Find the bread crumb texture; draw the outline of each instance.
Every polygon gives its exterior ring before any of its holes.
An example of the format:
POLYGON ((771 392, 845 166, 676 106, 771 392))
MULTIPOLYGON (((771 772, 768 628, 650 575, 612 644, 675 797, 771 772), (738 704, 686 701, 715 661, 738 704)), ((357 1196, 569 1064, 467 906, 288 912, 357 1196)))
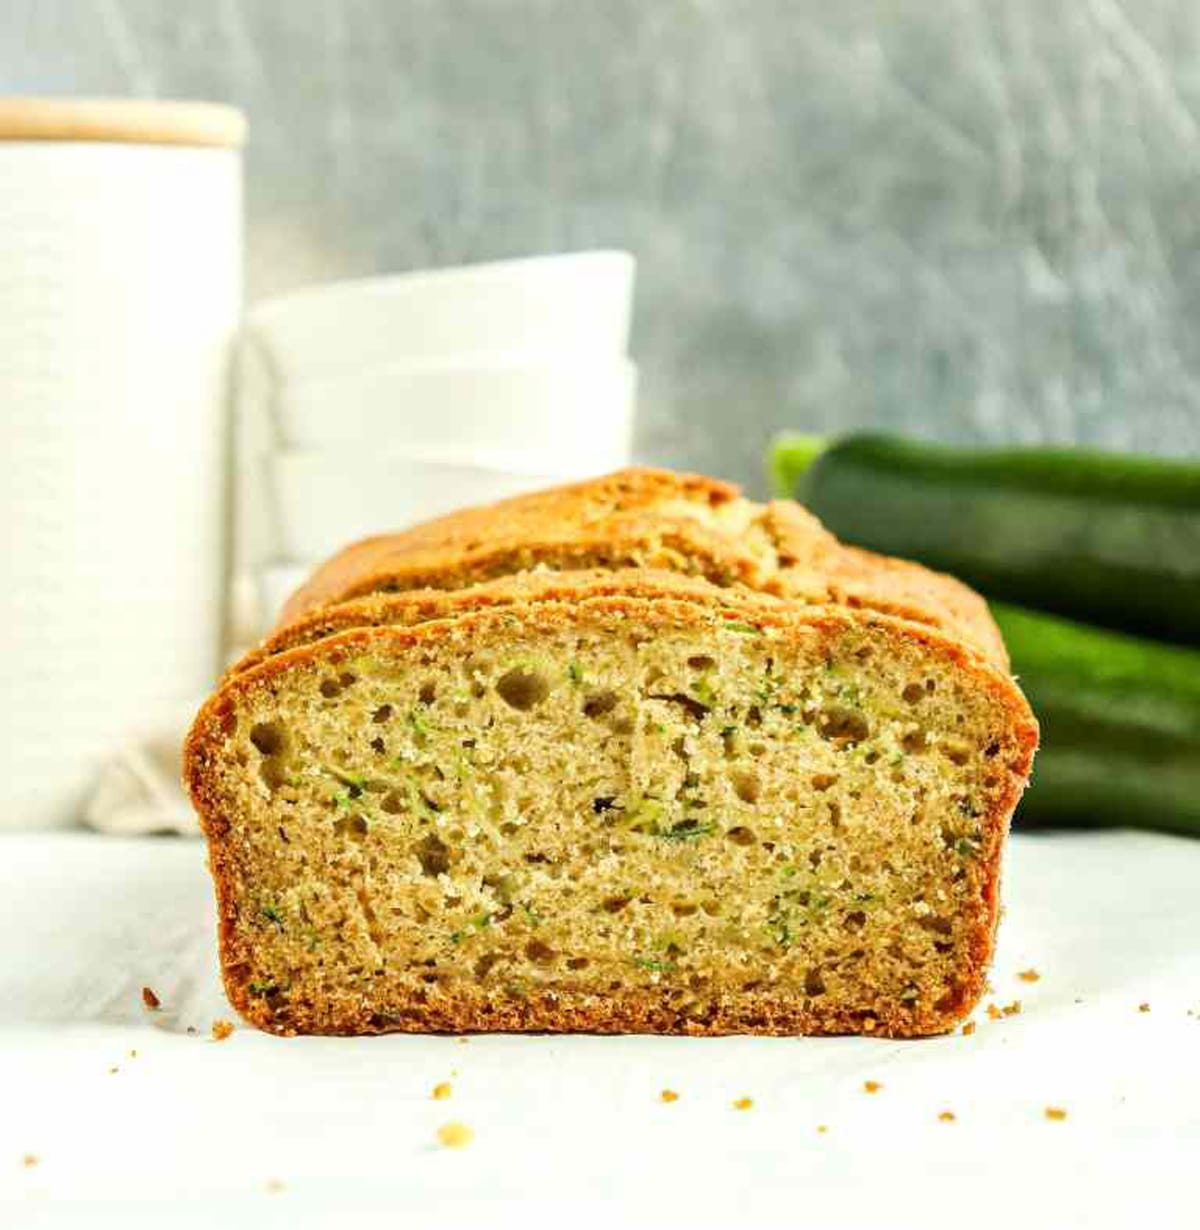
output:
POLYGON ((437 1136, 439 1142, 443 1147, 451 1149, 459 1149, 467 1146, 474 1140, 474 1132, 469 1126, 457 1121, 453 1121, 438 1127, 437 1136))
MULTIPOLYGON (((535 570, 489 581, 438 574, 447 591, 360 596, 306 615, 305 634, 252 655, 200 712, 186 748, 186 777, 206 834, 219 898, 223 976, 232 1002, 249 1021, 278 1033, 497 1030, 932 1034, 952 1028, 980 998, 997 918, 999 857, 1009 818, 1028 774, 1037 728, 1015 684, 984 652, 931 627, 870 610, 757 593, 735 582, 644 571, 545 574, 528 554, 508 562, 535 570)), ((747 551, 769 550, 770 535, 747 529, 747 551)))

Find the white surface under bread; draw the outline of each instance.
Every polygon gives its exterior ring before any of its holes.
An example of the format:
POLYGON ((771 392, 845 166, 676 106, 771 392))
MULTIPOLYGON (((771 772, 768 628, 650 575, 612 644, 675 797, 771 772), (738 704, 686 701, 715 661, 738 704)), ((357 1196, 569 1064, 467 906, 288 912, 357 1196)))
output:
POLYGON ((1011 842, 993 1002, 1022 1001, 1022 1012, 994 1021, 980 1010, 974 1035, 925 1040, 485 1036, 277 1039, 240 1026, 225 1043, 210 1040, 211 1021, 232 1016, 217 984, 211 891, 200 842, 61 834, 0 837, 0 887, 8 931, 24 942, 0 946, 0 1066, 6 1081, 0 1122, 0 1223, 10 1227, 280 1225, 424 1224, 502 1226, 518 1203, 521 1225, 886 1227, 1193 1227, 1195 1157, 1200 1140, 1200 949, 1200 842, 1122 831, 1016 836, 1011 842), (435 1129, 456 1119, 477 1134, 464 1151, 438 1149, 435 1129), (143 984, 162 997, 158 1013, 142 1007, 143 984), (430 1098, 440 1081, 453 1086, 448 1101, 430 1098), (1066 1109, 1064 1122, 1046 1120, 1047 1105, 1066 1109), (659 1101, 664 1087, 680 1093, 671 1105, 659 1101))

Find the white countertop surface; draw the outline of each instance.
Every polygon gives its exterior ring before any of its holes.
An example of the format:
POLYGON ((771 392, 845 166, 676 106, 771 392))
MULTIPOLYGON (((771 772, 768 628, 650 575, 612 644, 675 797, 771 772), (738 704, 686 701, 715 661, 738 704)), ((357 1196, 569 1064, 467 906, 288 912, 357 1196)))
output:
POLYGON ((210 887, 199 842, 175 839, 117 839, 80 834, 0 836, 0 1211, 2 1226, 352 1226, 351 1216, 396 1226, 575 1223, 800 1226, 1196 1226, 1200 1203, 1193 1179, 1200 1136, 1200 842, 1131 832, 1018 835, 1010 845, 993 1003, 1022 1002, 1022 1012, 993 1021, 980 1008, 976 1033, 910 1043, 860 1039, 697 1039, 488 1036, 278 1040, 243 1026, 220 1044, 209 1033, 214 1018, 232 1017, 217 980, 210 887), (469 1124, 476 1139, 462 1151, 437 1147, 436 1128, 450 1119, 469 1124), (161 996, 162 1010, 149 1013, 140 1002, 143 984, 161 996), (446 1102, 430 1098, 439 1081, 454 1088, 446 1102), (1066 1109, 1064 1122, 1045 1119, 1047 1105, 1066 1109), (658 1100, 664 1087, 680 1093, 672 1105, 658 1100))

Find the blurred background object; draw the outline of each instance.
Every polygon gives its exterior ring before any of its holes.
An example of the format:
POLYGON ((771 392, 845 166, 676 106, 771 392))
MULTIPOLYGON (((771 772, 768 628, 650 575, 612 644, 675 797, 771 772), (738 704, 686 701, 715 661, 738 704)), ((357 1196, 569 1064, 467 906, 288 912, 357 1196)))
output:
POLYGON ((241 113, 196 103, 0 100, 0 449, 7 465, 0 493, 4 548, 0 556, 0 634, 8 651, 4 677, 11 702, 0 709, 0 738, 9 759, 0 784, 0 826, 49 827, 74 823, 100 757, 130 729, 177 721, 178 710, 208 688, 220 661, 227 555, 228 366, 242 299, 241 113))
POLYGON ((759 490, 762 443, 777 427, 832 432, 867 426, 967 442, 1071 442, 1194 455, 1200 448, 1200 284, 1195 203, 1200 182, 1200 7, 1177 0, 1057 5, 1031 0, 978 4, 867 0, 834 6, 795 0, 575 4, 538 0, 211 2, 207 0, 9 0, 0 10, 0 86, 9 91, 203 96, 233 101, 251 113, 255 135, 248 175, 248 287, 251 301, 328 280, 560 250, 613 246, 638 253, 640 274, 633 352, 642 370, 637 448, 640 458, 722 474, 759 490))
POLYGON ((354 540, 428 520, 452 511, 625 466, 631 455, 637 372, 627 356, 635 265, 629 253, 592 251, 331 283, 266 300, 251 311, 241 340, 235 416, 238 426, 233 602, 229 640, 235 648, 259 638, 271 624, 279 608, 260 603, 287 566, 311 567, 354 540))

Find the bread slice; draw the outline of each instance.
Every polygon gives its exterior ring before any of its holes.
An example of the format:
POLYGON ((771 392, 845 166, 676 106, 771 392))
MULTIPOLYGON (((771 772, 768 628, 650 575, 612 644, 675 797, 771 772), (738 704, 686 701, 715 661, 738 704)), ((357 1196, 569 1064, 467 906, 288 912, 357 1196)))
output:
POLYGON ((331 558, 287 603, 280 622, 284 626, 319 608, 369 594, 460 589, 487 579, 529 571, 648 568, 698 576, 723 587, 741 586, 811 604, 837 604, 891 614, 942 629, 1008 667, 1002 641, 982 599, 958 580, 903 561, 841 545, 812 515, 791 500, 760 504, 742 498, 736 486, 705 477, 652 469, 630 469, 600 478, 460 511, 400 533, 362 540, 331 558))
POLYGON ((1028 776, 1037 727, 1019 690, 994 658, 935 627, 871 611, 762 595, 695 577, 638 571, 584 576, 536 574, 464 586, 462 593, 383 596, 316 614, 232 674, 199 714, 185 749, 185 775, 208 839, 219 901, 222 968, 231 1002, 252 1022, 278 1033, 486 1030, 931 1034, 950 1028, 980 997, 997 919, 1000 856, 1009 818, 1028 776))

